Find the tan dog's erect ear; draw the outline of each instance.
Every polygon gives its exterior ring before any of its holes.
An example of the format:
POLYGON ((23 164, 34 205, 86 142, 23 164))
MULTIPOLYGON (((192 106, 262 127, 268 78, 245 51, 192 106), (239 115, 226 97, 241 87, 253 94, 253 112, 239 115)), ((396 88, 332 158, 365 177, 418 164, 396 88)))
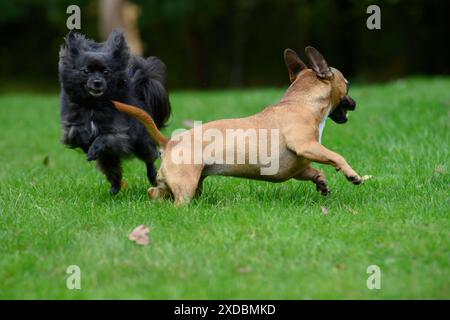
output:
POLYGON ((310 46, 309 46, 305 48, 305 52, 310 62, 312 70, 315 72, 318 77, 326 79, 332 78, 333 74, 327 63, 323 57, 321 53, 314 48, 310 46))
POLYGON ((303 62, 298 56, 296 52, 291 49, 287 48, 284 52, 284 57, 285 63, 288 69, 291 82, 295 80, 297 76, 303 69, 307 69, 307 67, 303 62))

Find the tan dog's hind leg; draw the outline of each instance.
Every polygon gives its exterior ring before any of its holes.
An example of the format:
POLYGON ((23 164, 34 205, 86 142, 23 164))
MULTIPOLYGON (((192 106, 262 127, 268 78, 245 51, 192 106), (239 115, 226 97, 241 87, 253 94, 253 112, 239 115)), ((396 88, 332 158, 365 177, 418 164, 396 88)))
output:
POLYGON ((317 191, 320 191, 322 195, 326 196, 330 192, 329 188, 327 184, 326 178, 323 172, 314 168, 310 166, 308 166, 308 167, 294 177, 295 179, 302 180, 309 180, 315 183, 317 191))
POLYGON ((312 161, 320 163, 327 164, 334 166, 338 171, 342 169, 342 171, 348 180, 357 185, 362 183, 363 179, 353 170, 344 158, 340 155, 334 152, 327 149, 327 148, 316 142, 304 145, 298 150, 295 152, 300 156, 312 161))
POLYGON ((195 197, 197 190, 198 181, 186 180, 188 181, 182 181, 181 183, 177 183, 171 186, 171 190, 172 190, 174 197, 174 205, 176 206, 185 205, 189 204, 191 200, 195 197))
POLYGON ((202 180, 201 174, 203 167, 202 165, 188 165, 188 167, 178 167, 177 170, 168 170, 165 172, 172 172, 166 176, 166 181, 174 197, 174 202, 175 206, 185 205, 189 204, 192 199, 196 196, 199 185, 201 187, 202 180))

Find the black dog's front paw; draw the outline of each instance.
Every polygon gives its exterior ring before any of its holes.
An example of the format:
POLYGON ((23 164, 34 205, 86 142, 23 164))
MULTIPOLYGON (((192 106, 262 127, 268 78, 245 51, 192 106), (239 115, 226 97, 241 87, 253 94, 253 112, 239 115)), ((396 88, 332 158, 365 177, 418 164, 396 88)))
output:
POLYGON ((95 141, 90 147, 87 153, 87 160, 90 161, 97 160, 104 151, 106 146, 105 145, 105 144, 99 141, 95 141))
POLYGON ((65 129, 63 133, 62 139, 62 143, 72 148, 76 148, 78 147, 82 149, 86 152, 87 151, 92 140, 90 133, 84 128, 76 126, 73 126, 68 129, 65 129))

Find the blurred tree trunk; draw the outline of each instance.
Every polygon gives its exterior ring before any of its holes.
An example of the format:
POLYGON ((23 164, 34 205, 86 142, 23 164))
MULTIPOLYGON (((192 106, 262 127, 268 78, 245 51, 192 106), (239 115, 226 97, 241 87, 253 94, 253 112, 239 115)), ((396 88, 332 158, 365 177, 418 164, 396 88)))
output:
POLYGON ((138 28, 138 20, 140 13, 140 9, 137 5, 125 0, 98 0, 99 18, 99 29, 102 40, 106 40, 110 33, 115 29, 119 28, 123 30, 128 44, 132 53, 142 55, 143 53, 143 47, 138 28))
POLYGON ((244 66, 244 58, 245 48, 247 36, 246 22, 247 18, 247 12, 244 10, 240 10, 235 13, 233 21, 233 29, 232 52, 231 75, 231 87, 242 87, 244 83, 243 84, 244 66))
POLYGON ((249 29, 247 26, 248 20, 256 3, 254 0, 245 0, 247 1, 236 0, 234 3, 234 12, 232 25, 233 25, 232 55, 231 74, 231 87, 240 87, 244 86, 245 58, 245 53, 247 48, 248 34, 249 29))
POLYGON ((204 50, 204 45, 205 41, 202 38, 200 33, 191 24, 187 24, 181 27, 182 36, 188 59, 187 60, 191 67, 192 73, 192 77, 195 82, 195 87, 204 89, 211 85, 208 76, 209 75, 208 71, 209 67, 208 50, 204 50))
POLYGON ((354 18, 352 12, 354 3, 350 0, 336 1, 337 10, 342 16, 349 17, 345 19, 342 19, 335 29, 334 44, 335 48, 339 48, 342 59, 342 64, 339 66, 348 74, 354 74, 358 58, 355 46, 357 47, 358 40, 355 31, 360 22, 359 20, 354 18))

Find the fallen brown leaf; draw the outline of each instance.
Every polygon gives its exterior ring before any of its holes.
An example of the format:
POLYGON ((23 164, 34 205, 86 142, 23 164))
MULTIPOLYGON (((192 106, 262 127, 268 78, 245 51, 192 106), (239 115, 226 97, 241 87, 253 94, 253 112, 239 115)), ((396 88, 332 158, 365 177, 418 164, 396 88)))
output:
POLYGON ((446 173, 446 169, 445 166, 441 165, 439 165, 435 168, 435 172, 439 174, 444 174, 446 173))
POLYGON ((193 128, 194 126, 194 120, 190 119, 186 119, 183 121, 183 125, 188 128, 193 128))
POLYGON ((248 273, 252 272, 252 268, 247 266, 248 267, 241 267, 237 269, 239 270, 236 270, 240 273, 248 273))
POLYGON ((327 207, 321 206, 321 211, 322 209, 323 214, 325 214, 325 215, 329 213, 329 209, 327 207))
POLYGON ((338 262, 335 266, 336 269, 340 270, 344 268, 345 266, 343 264, 339 263, 338 262))
POLYGON ((359 214, 360 213, 356 210, 348 206, 349 205, 344 205, 345 208, 351 213, 355 215, 359 214))
POLYGON ((129 240, 133 241, 137 244, 142 245, 148 245, 150 241, 149 239, 149 235, 150 229, 144 225, 141 225, 137 227, 128 235, 129 240))

